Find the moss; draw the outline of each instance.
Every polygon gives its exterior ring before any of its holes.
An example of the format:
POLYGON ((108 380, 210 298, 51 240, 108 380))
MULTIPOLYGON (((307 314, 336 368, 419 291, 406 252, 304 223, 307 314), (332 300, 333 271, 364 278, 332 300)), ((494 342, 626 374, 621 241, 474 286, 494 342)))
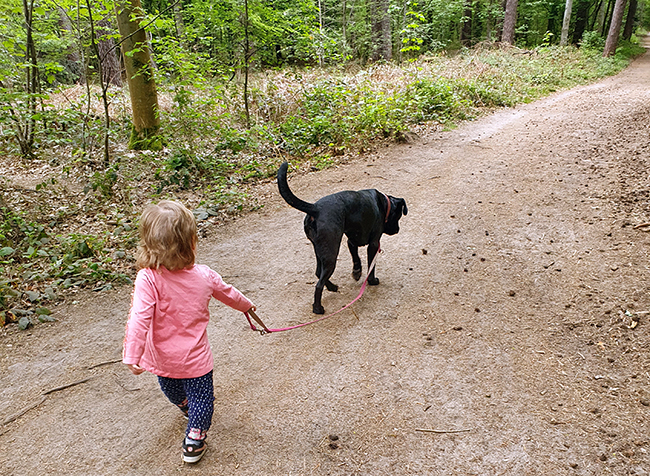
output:
POLYGON ((158 134, 160 128, 158 127, 143 130, 139 132, 132 125, 130 140, 129 138, 128 148, 132 150, 143 150, 160 151, 164 146, 164 141, 162 136, 158 134))

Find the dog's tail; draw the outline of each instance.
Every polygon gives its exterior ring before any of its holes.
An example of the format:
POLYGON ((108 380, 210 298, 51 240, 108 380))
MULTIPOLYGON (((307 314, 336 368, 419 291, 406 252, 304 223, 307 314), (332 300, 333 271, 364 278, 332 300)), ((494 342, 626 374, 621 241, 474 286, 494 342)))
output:
POLYGON ((315 217, 317 213, 316 207, 311 203, 304 201, 295 196, 288 186, 287 177, 288 163, 284 162, 280 167, 277 174, 277 181, 280 194, 283 198, 290 206, 299 210, 307 214, 315 217))

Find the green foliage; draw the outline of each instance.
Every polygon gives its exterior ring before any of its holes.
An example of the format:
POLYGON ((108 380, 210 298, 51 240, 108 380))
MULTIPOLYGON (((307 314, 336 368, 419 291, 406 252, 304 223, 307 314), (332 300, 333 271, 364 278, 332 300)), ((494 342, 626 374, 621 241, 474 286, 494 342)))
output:
MULTIPOLYGON (((0 267, 3 277, 0 281, 0 311, 6 313, 20 298, 22 293, 16 290, 28 286, 34 288, 40 283, 47 283, 50 288, 66 288, 101 282, 123 282, 128 279, 125 275, 113 272, 109 266, 113 259, 105 248, 107 238, 88 234, 72 233, 65 235, 55 235, 53 230, 48 226, 31 221, 23 214, 15 212, 6 207, 0 207, 0 267)), ((49 299, 47 293, 26 292, 30 301, 35 302, 49 299)))
POLYGON ((430 121, 434 121, 444 123, 452 119, 463 119, 467 117, 464 111, 468 110, 469 102, 461 97, 460 90, 454 82, 443 79, 434 80, 430 79, 426 79, 417 81, 411 85, 410 93, 417 107, 414 120, 419 123, 430 121))
POLYGON ((586 31, 583 35, 580 45, 582 48, 594 50, 603 51, 605 44, 605 39, 598 32, 594 31, 586 31))

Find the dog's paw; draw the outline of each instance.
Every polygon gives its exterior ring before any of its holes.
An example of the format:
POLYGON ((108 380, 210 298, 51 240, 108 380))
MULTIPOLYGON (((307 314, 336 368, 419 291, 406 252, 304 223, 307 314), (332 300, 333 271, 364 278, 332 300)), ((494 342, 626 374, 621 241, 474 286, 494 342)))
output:
POLYGON ((333 292, 337 292, 338 290, 338 286, 334 284, 329 281, 328 280, 325 284, 328 291, 333 292))
POLYGON ((375 277, 376 278, 369 278, 368 280, 368 284, 372 286, 378 285, 380 283, 379 279, 375 277))
POLYGON ((314 304, 313 307, 313 313, 316 314, 324 314, 325 312, 324 307, 321 305, 314 304))
POLYGON ((352 275, 355 281, 357 281, 360 279, 362 271, 361 269, 353 269, 352 275))

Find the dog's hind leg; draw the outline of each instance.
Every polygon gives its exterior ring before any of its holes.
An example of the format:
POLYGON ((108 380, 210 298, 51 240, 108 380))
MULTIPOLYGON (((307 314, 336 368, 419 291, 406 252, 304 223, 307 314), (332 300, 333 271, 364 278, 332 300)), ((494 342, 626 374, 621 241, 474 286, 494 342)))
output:
MULTIPOLYGON (((368 267, 370 267, 372 262, 375 258, 375 257, 379 250, 379 242, 375 243, 370 243, 367 250, 368 260, 368 267)), ((380 280, 375 277, 375 267, 370 272, 368 279, 368 285, 378 285, 380 280)))
POLYGON ((324 314, 324 308, 321 303, 322 295, 325 286, 328 290, 334 292, 338 290, 338 286, 330 282, 329 278, 331 277, 334 271, 336 263, 336 259, 332 260, 324 260, 322 263, 320 259, 319 260, 318 270, 321 272, 317 274, 319 279, 316 285, 314 296, 313 311, 316 314, 324 314))
MULTIPOLYGON (((336 292, 339 288, 329 280, 334 272, 336 265, 338 253, 338 247, 331 247, 326 241, 324 246, 320 246, 314 245, 314 250, 317 257, 317 274, 318 280, 314 295, 313 312, 316 314, 324 314, 324 309, 321 303, 322 293, 325 287, 332 292, 336 292)), ((339 237, 337 245, 340 246, 340 239, 339 237)))
POLYGON ((353 261, 353 269, 352 274, 353 278, 357 281, 360 279, 362 271, 362 266, 360 258, 358 252, 358 246, 352 244, 348 238, 347 244, 353 261))
MULTIPOLYGON (((338 290, 338 286, 333 283, 328 279, 327 279, 324 284, 325 287, 331 292, 337 292, 338 290)), ((321 261, 318 257, 317 259, 317 263, 316 276, 320 280, 323 268, 321 261)), ((333 274, 333 269, 332 272, 333 274)), ((330 276, 331 278, 331 273, 330 276)))

